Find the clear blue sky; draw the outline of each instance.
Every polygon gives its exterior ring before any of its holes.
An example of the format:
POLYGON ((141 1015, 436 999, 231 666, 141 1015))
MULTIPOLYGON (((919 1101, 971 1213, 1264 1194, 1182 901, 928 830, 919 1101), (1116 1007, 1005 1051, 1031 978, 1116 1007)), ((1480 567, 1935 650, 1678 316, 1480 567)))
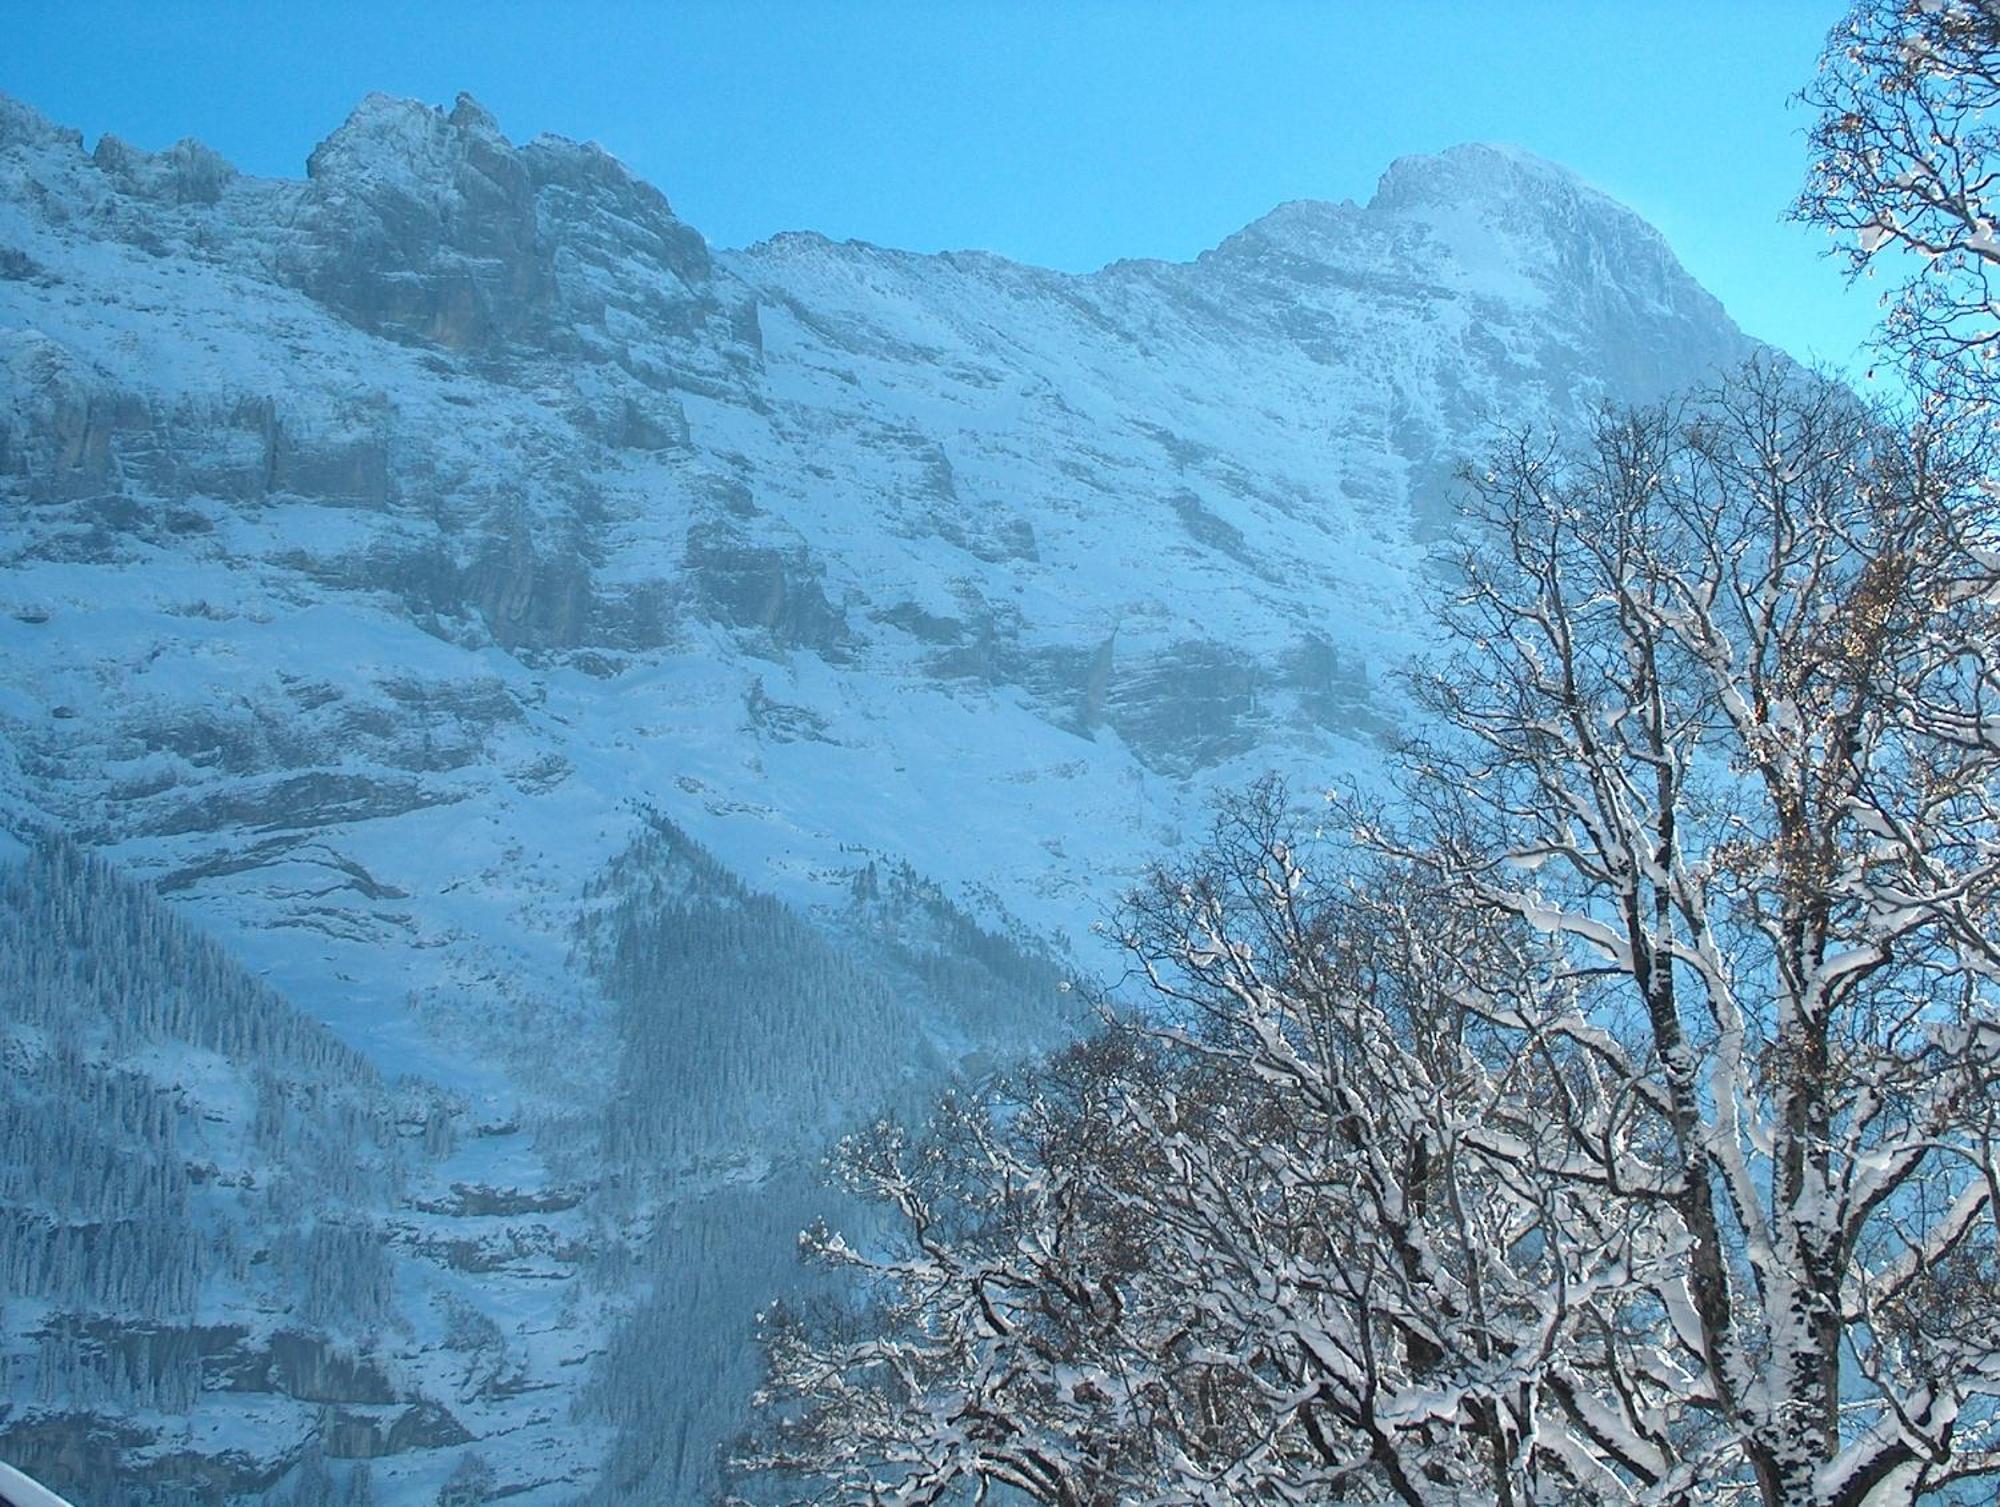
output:
POLYGON ((93 139, 107 130, 150 149, 193 134, 251 172, 298 176, 309 149, 371 88, 447 104, 460 88, 478 95, 516 141, 544 131, 599 141, 665 192, 683 217, 722 247, 797 227, 914 249, 981 247, 1040 264, 1083 270, 1121 256, 1189 257, 1288 198, 1366 198, 1389 159, 1472 139, 1512 142, 1564 163, 1648 216, 1747 329, 1803 356, 1847 364, 1876 318, 1872 287, 1846 291, 1818 233, 1779 220, 1803 175, 1802 112, 1787 105, 1845 7, 1836 0, 1513 0, 1176 3, 1172 0, 666 1, 659 3, 210 3, 0 0, 0 86, 93 139))

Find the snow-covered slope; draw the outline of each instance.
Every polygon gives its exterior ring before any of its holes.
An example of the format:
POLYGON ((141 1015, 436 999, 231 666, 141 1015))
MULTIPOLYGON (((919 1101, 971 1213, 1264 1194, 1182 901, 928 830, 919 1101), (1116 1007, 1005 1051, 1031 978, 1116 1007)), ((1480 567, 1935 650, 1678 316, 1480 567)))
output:
MULTIPOLYGON (((52 825, 166 896, 238 960, 386 1073, 416 1076, 479 1124, 521 1127, 490 1183, 499 1207, 535 1212, 551 1189, 587 1188, 556 1262, 494 1258, 578 1295, 548 1311, 495 1293, 478 1312, 514 1347, 556 1310, 581 1363, 465 1422, 494 1491, 666 1501, 694 1492, 730 1410, 749 1291, 782 1261, 748 1251, 813 1198, 791 1169, 844 1118, 1065 1030, 1062 969, 1098 964, 1087 928, 1152 854, 1198 829, 1207 794, 1275 767, 1309 782, 1366 777, 1399 713, 1385 673, 1423 642, 1424 552, 1451 521, 1451 473, 1502 423, 1570 428, 1604 400, 1650 398, 1740 360, 1751 347, 1646 225, 1556 166, 1477 145, 1393 164, 1369 205, 1286 204, 1190 264, 1123 262, 1077 277, 970 253, 923 257, 799 233, 719 254, 609 155, 551 137, 515 147, 469 98, 447 112, 373 95, 313 155, 304 181, 249 180, 194 142, 156 154, 80 137, 0 98, 0 818, 24 831, 52 825), (635 1335, 715 1357, 724 1378, 633 1386, 635 1335), (555 1451, 534 1442, 579 1405, 627 1443, 555 1451), (693 1318, 684 1280, 702 1264, 729 1277, 693 1318)), ((403 1194, 376 1231, 404 1256, 449 1264, 456 1247, 411 1231, 403 1194)), ((310 1417, 296 1407, 263 1459, 301 1479, 310 1417)), ((13 1376, 0 1436, 62 1410, 13 1376)), ((436 1472, 391 1460, 375 1492, 401 1502, 436 1472)), ((405 1343, 419 1354, 446 1342, 419 1314, 405 1343)))

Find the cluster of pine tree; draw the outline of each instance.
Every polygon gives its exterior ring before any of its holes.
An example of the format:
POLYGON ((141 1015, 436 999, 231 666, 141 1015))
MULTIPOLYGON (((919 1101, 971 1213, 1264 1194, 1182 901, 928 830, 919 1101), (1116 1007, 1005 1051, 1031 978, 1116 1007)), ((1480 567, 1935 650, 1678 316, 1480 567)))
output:
POLYGON ((615 1425, 616 1441, 588 1507, 710 1500, 718 1483, 720 1455, 745 1424, 743 1401, 758 1381, 759 1363, 752 1341, 755 1314, 781 1293, 795 1300, 826 1285, 822 1275, 796 1261, 796 1232, 809 1221, 837 1213, 855 1224, 865 1212, 848 1200, 835 1198, 809 1165, 780 1168, 758 1185, 725 1184, 677 1207, 623 1280, 650 1288, 650 1296, 621 1326, 578 1403, 579 1421, 615 1425))
MULTIPOLYGON (((394 1259, 366 1212, 393 1206, 409 1157, 449 1142, 450 1103, 424 1084, 385 1085, 366 1059, 251 977, 154 895, 61 837, 44 837, 0 871, 0 1281, 9 1309, 0 1333, 0 1454, 21 1459, 82 1500, 175 1501, 198 1486, 136 1480, 112 1451, 63 1448, 63 1418, 87 1433, 91 1417, 185 1416, 200 1405, 208 1354, 221 1339, 196 1321, 216 1301, 282 1314, 282 1324, 362 1347, 393 1321, 394 1259)), ((274 1501, 365 1503, 368 1486, 301 1466, 288 1473, 274 1501)))
POLYGON ((825 1139, 841 1114, 882 1097, 885 1064, 904 1063, 909 1073, 933 1067, 919 1016, 875 973, 866 969, 780 901, 748 890, 678 828, 658 817, 594 887, 576 937, 579 958, 597 977, 616 1008, 620 1056, 616 1091, 607 1111, 606 1144, 612 1160, 637 1165, 689 1166, 729 1158, 748 1144, 772 1151, 774 1127, 791 1127, 793 1150, 825 1139))
POLYGON ((89 1023, 110 1055, 164 1040, 205 1048, 234 1061, 287 1068, 301 1077, 334 1082, 373 1083, 376 1075, 363 1057, 242 970, 214 942, 185 923, 145 888, 123 879, 108 864, 61 837, 37 840, 23 861, 0 870, 0 989, 4 989, 6 1023, 62 1031, 89 1023))
POLYGON ((199 1286, 200 1244, 190 1215, 187 1170, 177 1148, 182 1111, 146 1077, 87 1062, 73 1044, 12 1064, 5 1093, 0 1096, 0 1285, 8 1294, 158 1319, 188 1314, 199 1286))
POLYGON ((904 1111, 936 1090, 952 1059, 974 1051, 997 1057, 1046 1042, 1067 1005, 1058 968, 1028 943, 981 927, 907 864, 863 866, 844 906, 811 918, 748 888, 673 823, 653 814, 641 835, 591 887, 577 933, 577 959, 599 979, 616 1010, 620 1055, 617 1092, 606 1113, 605 1138, 612 1163, 691 1174, 753 1147, 771 1163, 756 1185, 684 1176, 669 1190, 673 1203, 651 1245, 634 1256, 612 1240, 596 1279, 651 1294, 620 1328, 578 1407, 580 1421, 614 1424, 618 1438, 592 1503, 706 1500, 717 1485, 720 1453, 744 1424, 743 1401, 755 1383, 753 1316, 781 1292, 797 1297, 825 1282, 794 1259, 795 1231, 813 1219, 842 1212, 851 1226, 868 1215, 823 1180, 818 1163, 826 1145, 872 1111, 904 1111))
POLYGON ((858 955, 895 984, 899 993, 920 999, 927 1014, 950 1027, 962 1043, 989 1052, 1011 1055, 1067 1038, 1082 1023, 1057 962, 1033 940, 984 927, 908 863, 883 864, 871 861, 856 874, 847 922, 858 955))

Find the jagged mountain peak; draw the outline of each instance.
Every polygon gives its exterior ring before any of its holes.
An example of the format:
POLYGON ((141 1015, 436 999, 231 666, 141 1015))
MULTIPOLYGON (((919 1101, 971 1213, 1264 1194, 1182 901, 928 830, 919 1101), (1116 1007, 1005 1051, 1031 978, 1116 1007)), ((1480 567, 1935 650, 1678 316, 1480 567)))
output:
POLYGON ((319 144, 308 162, 308 176, 320 176, 313 162, 322 156, 346 153, 421 162, 434 155, 440 146, 467 135, 487 138, 502 147, 511 147, 494 116, 469 93, 460 92, 450 110, 413 98, 373 90, 357 102, 341 125, 319 144))
POLYGON ((565 176, 582 177, 600 185, 613 184, 645 201, 650 209, 671 213, 664 195, 601 145, 545 132, 520 145, 505 135, 495 114, 469 92, 460 91, 449 109, 407 97, 372 91, 356 104, 344 122, 317 146, 307 161, 308 178, 386 176, 452 184, 468 160, 490 175, 500 163, 503 172, 518 169, 538 183, 565 176))
POLYGON ((502 132, 494 114, 465 92, 448 109, 375 92, 311 153, 300 219, 308 234, 279 257, 296 281, 365 329, 462 351, 573 355, 610 306, 634 317, 599 347, 629 344, 632 335, 674 337, 712 317, 711 264, 704 239, 675 215, 665 196, 600 147, 545 134, 518 146, 502 132))

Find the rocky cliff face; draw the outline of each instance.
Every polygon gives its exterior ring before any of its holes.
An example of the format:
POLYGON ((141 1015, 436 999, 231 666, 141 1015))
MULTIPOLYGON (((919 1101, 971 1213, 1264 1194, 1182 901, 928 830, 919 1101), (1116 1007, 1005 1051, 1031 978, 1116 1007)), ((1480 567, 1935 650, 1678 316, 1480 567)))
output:
MULTIPOLYGON (((1500 424, 1571 428, 1602 401, 1651 398, 1742 359, 1751 347, 1646 225, 1556 167, 1492 147, 1396 162, 1369 205, 1287 204, 1192 263, 1124 262, 1078 277, 971 253, 924 257, 799 234, 721 254, 605 152, 550 137, 516 147, 469 98, 447 112, 374 95, 312 155, 304 181, 251 180, 194 142, 156 153, 81 138, 0 99, 0 825, 61 832, 142 881, 366 1061, 455 1104, 454 1150, 385 1185, 361 1222, 397 1272, 389 1312, 338 1364, 381 1379, 377 1401, 271 1384, 261 1430, 200 1432, 235 1375, 277 1376, 291 1314, 234 1315, 249 1289, 213 1272, 166 1318, 81 1292, 36 1298, 47 1334, 237 1325, 196 1388, 170 1417, 115 1392, 86 1408, 32 1379, 28 1350, 9 1350, 0 1449, 109 1449, 91 1460, 244 1457, 188 1492, 316 1492, 367 1455, 379 1500, 427 1502, 445 1474, 529 1501, 691 1499, 744 1376, 742 1315, 785 1276, 782 1231, 823 1199, 797 1171, 844 1118, 1065 1030, 1064 970, 1095 964, 1086 927, 1152 853, 1198 827, 1207 794, 1276 767, 1308 782, 1367 777, 1401 712, 1384 675, 1424 641, 1425 550, 1452 525, 1451 474, 1500 424), (439 1378, 487 1351, 508 1359, 461 1399, 439 1378), (707 1374, 641 1381, 659 1348, 701 1358, 707 1374)), ((243 1216, 245 1260, 284 1237, 243 1216)), ((339 1329, 297 1314, 302 1345, 339 1329)))

